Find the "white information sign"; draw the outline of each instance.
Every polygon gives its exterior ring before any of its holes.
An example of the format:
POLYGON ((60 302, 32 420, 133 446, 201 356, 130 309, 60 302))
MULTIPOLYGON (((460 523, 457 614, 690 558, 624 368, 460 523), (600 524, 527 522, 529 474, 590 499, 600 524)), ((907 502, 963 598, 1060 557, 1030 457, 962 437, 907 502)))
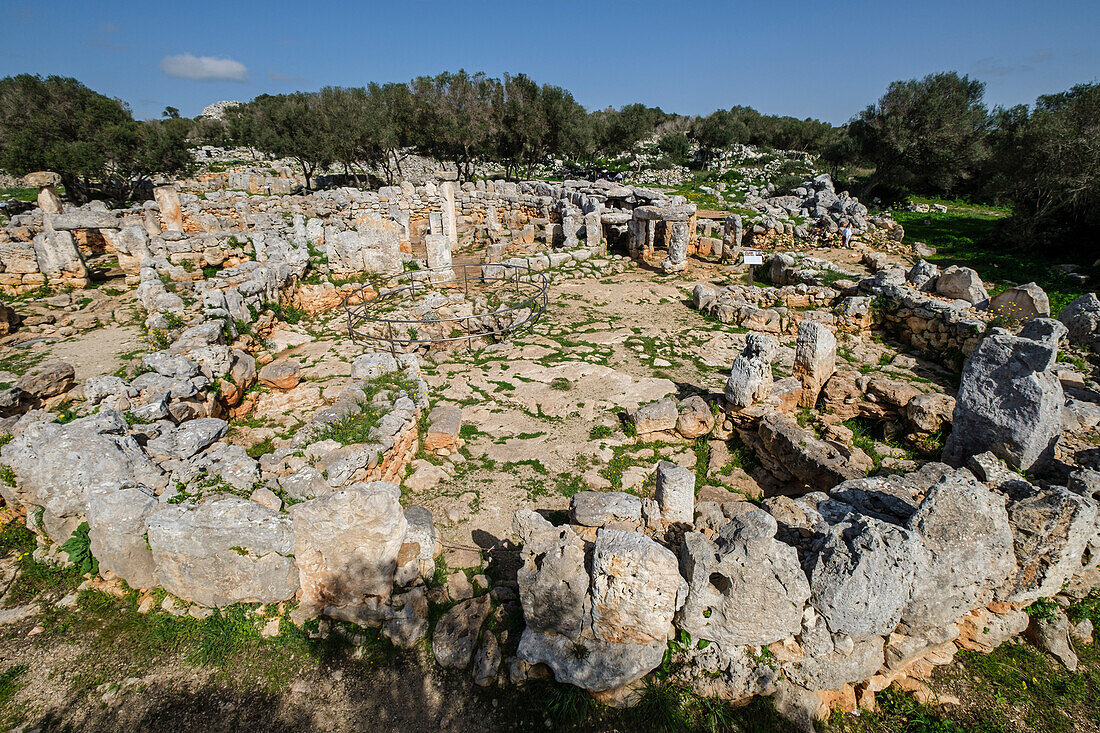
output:
POLYGON ((747 265, 763 265, 763 254, 761 250, 751 249, 743 249, 743 263, 747 265))

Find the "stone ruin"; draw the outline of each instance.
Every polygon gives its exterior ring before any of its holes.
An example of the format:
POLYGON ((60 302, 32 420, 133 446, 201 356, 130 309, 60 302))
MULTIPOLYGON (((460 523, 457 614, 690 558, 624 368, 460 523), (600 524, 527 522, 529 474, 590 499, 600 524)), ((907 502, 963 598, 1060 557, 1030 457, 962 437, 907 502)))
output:
MULTIPOLYGON (((874 693, 894 684, 915 690, 960 648, 985 651, 1024 631, 1057 641, 1069 633, 1066 618, 1032 619, 1027 605, 1057 594, 1078 599, 1100 585, 1100 472, 1069 470, 1056 482, 1028 480, 1020 472, 1057 462, 1060 437, 1094 429, 1100 417, 1078 407, 1056 364, 1059 343, 1096 344, 1100 325, 1096 296, 1082 296, 1051 321, 1045 296, 1030 283, 990 298, 976 272, 919 262, 905 270, 869 253, 870 277, 854 278, 825 260, 781 252, 761 269, 773 287, 696 285, 691 305, 720 321, 750 330, 721 395, 669 398, 633 409, 627 418, 641 440, 740 439, 783 488, 756 502, 698 500, 693 471, 659 463, 653 500, 621 492, 584 491, 572 496, 567 520, 552 523, 541 513, 520 509, 512 522, 521 560, 515 587, 524 625, 515 654, 507 658, 485 620, 511 587, 459 601, 439 620, 431 640, 436 660, 445 668, 472 669, 478 684, 552 676, 618 706, 634 702, 643 680, 672 650, 680 683, 703 695, 736 701, 771 694, 781 712, 808 725, 832 708, 874 707, 874 693), (855 371, 839 357, 838 334, 887 329, 905 344, 967 356, 958 392, 855 371), (939 461, 886 463, 896 474, 867 477, 876 464, 852 442, 842 421, 858 415, 892 425, 915 447, 952 427, 939 461), (991 307, 1010 302, 1026 322, 1017 334, 988 326, 991 307), (776 379, 773 370, 783 337, 793 337, 793 371, 776 379), (798 423, 798 411, 818 406, 824 415, 822 435, 798 423)), ((606 254, 609 246, 670 273, 683 270, 691 254, 734 260, 746 234, 739 215, 723 219, 721 239, 706 237, 693 204, 644 189, 605 183, 486 182, 329 191, 270 199, 211 189, 199 197, 165 185, 143 206, 111 211, 94 204, 65 211, 42 174, 39 211, 13 218, 0 245, 0 281, 10 292, 88 283, 87 257, 114 254, 160 347, 142 356, 143 372, 131 378, 95 376, 81 386, 93 414, 59 425, 48 411, 75 385, 71 366, 46 364, 0 394, 0 418, 13 437, 0 451, 15 480, 0 488, 7 505, 24 507, 48 557, 85 521, 100 568, 136 588, 160 587, 195 606, 292 602, 297 623, 321 616, 381 629, 397 645, 410 648, 428 632, 430 577, 443 547, 430 510, 401 504, 397 481, 418 450, 453 451, 460 446, 461 411, 431 404, 416 354, 367 353, 356 359, 339 394, 298 428, 289 446, 256 459, 226 440, 227 418, 248 414, 257 381, 279 391, 299 384, 299 364, 287 359, 260 365, 252 353, 272 321, 272 303, 318 312, 335 307, 363 285, 341 275, 406 275, 446 284, 466 260, 488 274, 511 263, 559 277, 599 276, 625 264, 606 254), (340 443, 328 428, 370 409, 379 419, 364 442, 340 443)), ((855 205, 838 196, 820 216, 855 205)), ((823 188, 805 194, 824 208, 823 188)))

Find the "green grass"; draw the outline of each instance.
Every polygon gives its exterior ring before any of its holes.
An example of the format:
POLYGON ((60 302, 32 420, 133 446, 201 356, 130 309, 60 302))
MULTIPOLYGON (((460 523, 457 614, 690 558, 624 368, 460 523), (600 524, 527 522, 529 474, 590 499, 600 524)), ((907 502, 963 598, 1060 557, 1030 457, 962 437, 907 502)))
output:
POLYGON ((33 203, 37 201, 38 192, 38 188, 10 187, 0 188, 0 199, 16 199, 24 202, 33 203))
POLYGON ((8 608, 28 603, 41 595, 62 595, 75 589, 82 580, 81 570, 74 566, 63 568, 38 562, 32 555, 36 545, 35 535, 18 520, 14 520, 4 526, 0 534, 0 557, 15 556, 18 574, 8 591, 5 604, 8 608))
MULTIPOLYGON (((1070 284, 1064 274, 1052 269, 1063 260, 1052 259, 1043 251, 1023 251, 1007 247, 994 236, 997 225, 1011 213, 1006 208, 975 205, 957 201, 943 201, 948 208, 948 213, 931 212, 926 214, 904 211, 892 212, 895 219, 905 227, 905 242, 921 241, 937 248, 937 253, 926 259, 942 267, 954 264, 974 268, 991 288, 991 294, 1003 290, 1006 282, 1021 284, 1033 281, 1043 288, 1050 300, 1052 314, 1056 316, 1067 303, 1087 291, 1082 287, 1070 284)), ((1086 266, 1081 271, 1094 275, 1086 266)))

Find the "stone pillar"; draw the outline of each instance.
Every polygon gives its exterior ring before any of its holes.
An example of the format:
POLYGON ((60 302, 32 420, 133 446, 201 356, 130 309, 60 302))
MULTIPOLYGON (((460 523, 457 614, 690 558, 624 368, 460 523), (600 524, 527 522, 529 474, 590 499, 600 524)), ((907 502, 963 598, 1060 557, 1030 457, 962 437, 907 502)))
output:
POLYGON ((653 256, 654 249, 656 242, 656 231, 657 221, 653 219, 646 220, 646 231, 642 251, 642 258, 649 258, 653 256))
POLYGON ((431 235, 445 236, 443 228, 443 215, 438 212, 429 212, 429 229, 431 235))
POLYGON ((577 234, 579 227, 578 222, 571 212, 564 212, 562 218, 562 225, 564 240, 563 248, 568 249, 576 249, 579 245, 577 234))
POLYGON ((727 217, 724 222, 723 227, 722 241, 723 243, 721 257, 722 262, 730 262, 735 261, 739 248, 740 250, 743 234, 743 225, 741 215, 734 214, 727 217))
POLYGON ((143 222, 145 230, 148 236, 153 237, 161 235, 162 231, 158 215, 151 205, 147 205, 144 209, 144 217, 143 222))
POLYGON ((836 339, 830 330, 820 322, 803 319, 799 324, 793 373, 802 384, 802 392, 799 404, 804 407, 813 407, 816 403, 822 387, 835 371, 836 357, 836 339))
POLYGON ((38 234, 32 242, 39 270, 47 279, 81 287, 87 285, 87 271, 72 234, 67 231, 51 231, 38 234))
POLYGON ((749 407, 755 402, 761 402, 770 396, 773 379, 771 369, 771 362, 775 359, 778 349, 778 341, 770 335, 758 333, 749 333, 747 337, 745 349, 734 360, 725 389, 726 409, 734 411, 749 407))
POLYGON ((655 498, 661 510, 661 518, 668 523, 682 523, 691 524, 694 520, 695 496, 695 472, 668 461, 660 461, 657 465, 655 498))
POLYGON ((584 218, 585 222, 586 240, 587 247, 603 251, 603 242, 601 218, 599 210, 588 212, 584 218))
POLYGON ((159 206, 161 219, 167 231, 184 231, 181 207, 178 191, 174 185, 154 187, 154 198, 159 206))
POLYGON ((54 187, 60 184, 61 178, 59 174, 48 171, 33 172, 24 177, 24 184, 29 187, 39 188, 37 202, 44 214, 55 215, 63 213, 63 207, 54 187))
POLYGON ((428 269, 432 270, 431 279, 436 282, 449 280, 453 280, 455 276, 452 267, 452 256, 450 242, 444 234, 429 234, 424 239, 426 249, 428 269))
POLYGON ((440 184, 440 189, 443 199, 443 220, 444 232, 452 249, 458 246, 458 237, 456 219, 456 209, 454 183, 448 181, 440 184))
POLYGON ((634 218, 628 222, 629 244, 629 253, 632 259, 639 259, 642 251, 644 250, 647 225, 646 221, 634 218))
POLYGON ((681 271, 686 269, 687 250, 689 239, 689 223, 678 221, 666 221, 669 255, 662 263, 662 269, 667 273, 681 271))

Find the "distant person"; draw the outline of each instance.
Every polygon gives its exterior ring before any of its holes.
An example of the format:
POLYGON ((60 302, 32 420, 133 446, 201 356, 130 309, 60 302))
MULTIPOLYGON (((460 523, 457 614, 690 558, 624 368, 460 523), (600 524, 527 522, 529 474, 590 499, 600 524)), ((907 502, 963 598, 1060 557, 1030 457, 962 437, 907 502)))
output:
POLYGON ((614 178, 614 181, 618 183, 622 182, 622 181, 624 177, 622 172, 620 171, 621 172, 617 172, 614 178))
POLYGON ((849 221, 844 220, 841 225, 840 233, 842 241, 842 246, 845 248, 850 248, 853 230, 849 221))

